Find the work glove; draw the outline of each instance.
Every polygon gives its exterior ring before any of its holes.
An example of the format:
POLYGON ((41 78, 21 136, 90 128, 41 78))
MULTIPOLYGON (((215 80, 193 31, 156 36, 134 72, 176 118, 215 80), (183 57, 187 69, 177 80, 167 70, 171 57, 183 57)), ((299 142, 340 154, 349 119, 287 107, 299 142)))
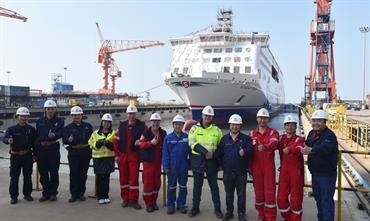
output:
POLYGON ((104 139, 101 139, 96 142, 96 147, 99 148, 100 148, 104 145, 105 141, 104 139))

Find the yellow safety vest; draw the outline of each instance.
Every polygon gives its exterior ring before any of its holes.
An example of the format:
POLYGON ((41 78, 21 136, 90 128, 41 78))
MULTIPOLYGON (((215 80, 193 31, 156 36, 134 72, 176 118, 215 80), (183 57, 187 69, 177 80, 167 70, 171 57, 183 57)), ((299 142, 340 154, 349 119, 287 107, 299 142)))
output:
POLYGON ((99 134, 98 131, 100 130, 95 130, 97 131, 94 131, 90 138, 88 142, 92 151, 92 157, 95 158, 113 157, 115 153, 104 145, 100 148, 97 148, 96 146, 96 142, 101 139, 104 139, 113 143, 114 135, 115 137, 115 132, 114 130, 106 136, 103 133, 99 134))
POLYGON ((197 152, 193 150, 197 143, 198 144, 202 145, 204 147, 208 150, 211 151, 215 151, 222 137, 222 132, 217 126, 212 124, 208 127, 204 128, 198 123, 199 124, 193 126, 190 130, 189 132, 188 143, 192 150, 192 154, 199 155, 201 155, 197 152))

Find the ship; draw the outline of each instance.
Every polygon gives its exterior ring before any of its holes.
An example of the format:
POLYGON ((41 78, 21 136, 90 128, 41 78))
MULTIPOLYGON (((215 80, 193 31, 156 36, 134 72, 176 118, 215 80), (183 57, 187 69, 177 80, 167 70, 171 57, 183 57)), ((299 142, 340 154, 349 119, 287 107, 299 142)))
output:
POLYGON ((215 112, 215 121, 224 122, 233 114, 240 114, 244 119, 255 118, 257 110, 263 107, 269 110, 271 114, 277 113, 282 108, 285 101, 285 95, 283 79, 283 74, 269 46, 270 37, 268 33, 253 32, 249 33, 233 31, 233 11, 229 9, 220 9, 217 14, 217 23, 213 26, 184 36, 169 38, 173 53, 171 64, 168 72, 164 73, 164 83, 171 88, 191 110, 193 119, 200 120, 202 109, 207 105, 211 105, 215 112))

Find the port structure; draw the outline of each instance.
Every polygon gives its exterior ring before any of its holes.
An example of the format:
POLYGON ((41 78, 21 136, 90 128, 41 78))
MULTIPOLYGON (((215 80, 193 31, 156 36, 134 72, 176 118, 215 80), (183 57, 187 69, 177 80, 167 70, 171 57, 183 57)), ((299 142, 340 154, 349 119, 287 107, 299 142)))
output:
POLYGON ((25 22, 27 21, 27 17, 21 15, 14 11, 1 7, 0 8, 0 16, 2 16, 16 19, 23 20, 21 21, 25 22))
POLYGON ((104 94, 113 95, 116 93, 115 89, 116 83, 116 79, 122 77, 122 73, 116 64, 114 58, 113 60, 112 54, 122 52, 139 49, 144 49, 150 47, 161 46, 165 44, 159 41, 133 40, 104 40, 101 30, 97 21, 96 24, 101 45, 98 55, 98 63, 102 64, 102 66, 104 73, 103 82, 104 80, 103 87, 97 92, 100 94, 104 94), (111 86, 109 89, 109 76, 111 81, 111 86))
POLYGON ((334 63, 333 41, 335 29, 335 21, 330 19, 332 0, 314 0, 317 7, 316 12, 316 19, 311 22, 311 39, 310 43, 311 47, 310 64, 310 72, 309 77, 305 79, 306 88, 305 99, 306 103, 314 105, 320 105, 323 103, 336 103, 337 101, 336 87, 334 63))

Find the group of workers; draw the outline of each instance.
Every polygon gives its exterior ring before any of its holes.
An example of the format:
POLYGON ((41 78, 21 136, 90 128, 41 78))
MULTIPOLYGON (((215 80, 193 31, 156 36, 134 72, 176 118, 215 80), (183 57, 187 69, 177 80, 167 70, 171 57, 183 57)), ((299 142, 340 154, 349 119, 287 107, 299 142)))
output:
POLYGON ((334 204, 333 197, 335 189, 338 146, 336 136, 326 125, 326 113, 319 109, 312 114, 312 129, 306 139, 296 134, 297 120, 291 115, 286 116, 284 123, 285 134, 281 135, 274 129, 267 126, 270 116, 268 110, 262 108, 256 114, 258 126, 247 135, 241 132, 243 121, 240 115, 234 114, 229 117, 229 132, 223 135, 221 130, 213 123, 214 111, 211 106, 206 106, 202 111, 202 119, 190 128, 189 134, 183 132, 185 120, 183 116, 177 114, 172 121, 173 131, 168 134, 160 127, 161 117, 158 113, 153 113, 150 118, 151 123, 149 127, 142 121, 136 118, 137 108, 133 105, 127 106, 127 120, 120 122, 117 131, 112 128, 113 119, 109 113, 102 115, 100 128, 94 131, 92 125, 82 120, 83 110, 77 106, 71 107, 72 122, 64 127, 64 121, 56 115, 56 103, 52 100, 47 100, 44 105, 45 116, 36 121, 36 128, 28 124, 29 110, 24 107, 18 108, 16 112, 18 123, 8 128, 2 142, 10 145, 10 204, 18 203, 18 182, 21 170, 23 170, 23 193, 25 201, 32 201, 32 164, 36 161, 43 190, 40 202, 57 200, 59 182, 60 138, 68 151, 68 159, 70 171, 70 203, 77 201, 85 201, 86 182, 89 163, 92 157, 96 183, 96 196, 99 204, 110 204, 109 193, 110 174, 114 171, 116 162, 118 166, 122 207, 130 207, 138 210, 143 207, 139 204, 139 165, 143 161, 143 199, 148 213, 158 210, 157 199, 161 184, 161 167, 168 177, 167 194, 167 214, 171 215, 177 210, 193 218, 199 213, 203 182, 205 173, 210 188, 215 216, 226 221, 234 217, 234 192, 237 192, 237 216, 239 221, 246 221, 246 189, 248 173, 252 178, 255 195, 255 206, 259 221, 275 221, 278 207, 284 221, 302 221, 302 208, 304 181, 304 164, 303 155, 308 155, 308 167, 312 175, 313 193, 316 201, 318 212, 317 216, 319 221, 334 221, 334 204), (223 180, 226 197, 226 214, 222 213, 217 177, 220 167, 223 171, 223 180), (189 213, 186 206, 188 169, 192 169, 193 181, 192 205, 189 213), (279 151, 280 159, 278 188, 276 197, 276 185, 275 150, 279 151))

